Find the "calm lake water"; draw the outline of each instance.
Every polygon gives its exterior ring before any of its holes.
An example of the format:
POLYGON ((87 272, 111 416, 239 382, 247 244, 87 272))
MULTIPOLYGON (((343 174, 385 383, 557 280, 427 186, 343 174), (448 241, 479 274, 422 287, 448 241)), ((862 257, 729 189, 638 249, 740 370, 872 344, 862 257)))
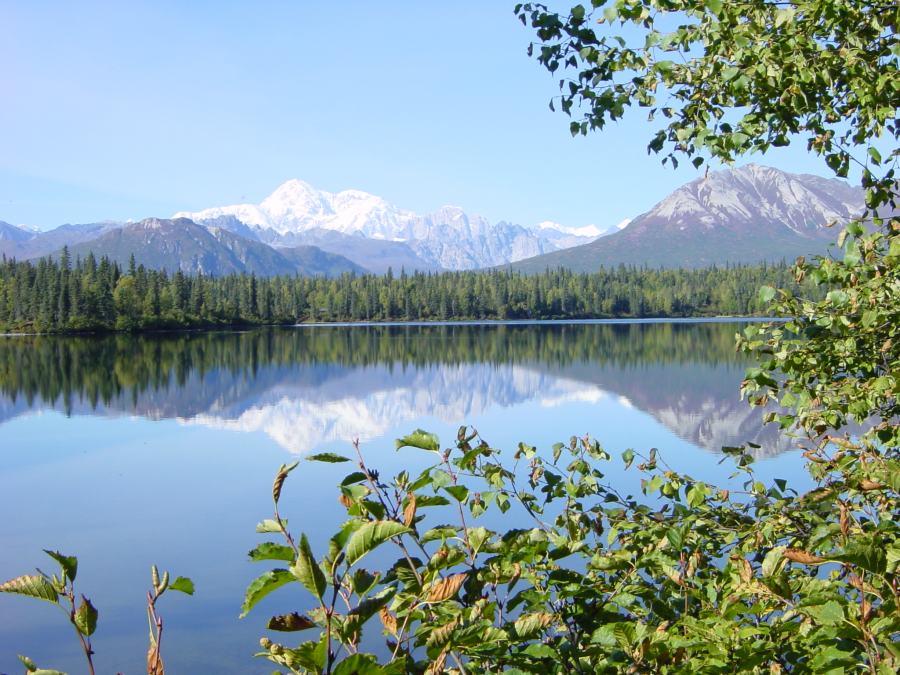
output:
MULTIPOLYGON (((347 326, 129 337, 0 337, 0 578, 53 567, 40 549, 51 548, 79 556, 78 586, 101 611, 94 642, 99 673, 144 673, 147 627, 143 606, 151 563, 195 579, 197 595, 166 594, 159 607, 166 622, 164 656, 173 673, 270 673, 273 667, 251 659, 270 613, 307 609, 307 600, 298 589, 273 594, 242 621, 237 618, 246 583, 267 568, 247 561, 246 552, 261 541, 254 524, 271 514, 270 482, 279 465, 314 451, 349 452, 351 439, 359 438, 368 463, 385 473, 426 468, 430 457, 421 451, 394 449, 394 440, 418 427, 433 431, 449 446, 460 424, 471 424, 494 446, 512 452, 520 440, 544 449, 575 434, 595 436, 615 457, 607 475, 626 489, 636 489, 632 473, 623 474, 617 454, 629 447, 642 452, 656 446, 669 464, 698 478, 726 484, 732 469, 729 461, 721 462, 720 447, 748 441, 759 443, 757 471, 763 479, 788 478, 798 487, 807 485, 799 454, 738 397, 738 386, 747 363, 733 349, 739 322, 622 323, 584 322, 546 325, 347 326)), ((63 615, 49 604, 12 596, 0 596, 0 674, 22 671, 15 654, 29 654, 42 667, 84 672, 76 640, 63 615)), ((290 477, 281 503, 294 531, 306 531, 319 551, 342 519, 335 488, 349 465, 306 463, 290 477)))

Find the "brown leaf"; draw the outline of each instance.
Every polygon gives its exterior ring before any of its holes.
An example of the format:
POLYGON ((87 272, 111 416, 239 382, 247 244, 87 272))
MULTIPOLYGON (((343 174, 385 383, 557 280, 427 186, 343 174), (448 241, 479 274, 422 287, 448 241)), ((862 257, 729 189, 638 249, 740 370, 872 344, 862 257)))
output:
POLYGON ((753 574, 751 564, 745 558, 737 558, 735 561, 738 567, 739 576, 744 583, 748 583, 751 581, 753 574))
POLYGON ((841 502, 840 509, 840 529, 843 535, 843 536, 847 536, 849 531, 849 515, 847 506, 841 502))
POLYGON ((296 612, 288 614, 270 617, 267 625, 268 629, 285 632, 306 630, 317 626, 312 620, 307 617, 296 612))
POLYGON ((353 501, 346 495, 342 493, 338 498, 339 501, 344 507, 349 509, 353 505, 353 501))
POLYGON ((395 616, 391 614, 389 610, 384 606, 379 612, 380 619, 385 629, 392 635, 397 635, 397 621, 395 616))
POLYGON ((859 484, 861 491, 871 491, 880 490, 884 489, 884 485, 881 483, 867 479, 862 479, 859 484))
POLYGON ((437 581, 432 585, 427 598, 427 602, 441 602, 455 596, 461 587, 467 577, 467 573, 459 573, 437 581))
POLYGON ((164 665, 159 650, 158 644, 154 642, 148 650, 147 659, 147 675, 164 675, 164 665))
POLYGON ((878 595, 876 589, 870 584, 864 581, 858 576, 852 573, 848 577, 848 583, 859 591, 878 595))
POLYGON ((872 606, 868 599, 863 599, 860 609, 863 622, 868 622, 871 616, 872 612, 872 606))
POLYGON ((808 552, 798 549, 788 548, 783 551, 783 557, 794 562, 810 565, 819 564, 826 562, 824 559, 808 552))
POLYGON ((425 672, 426 675, 436 675, 444 672, 444 667, 447 655, 447 651, 442 651, 432 664, 429 665, 425 672))
POLYGON ((453 632, 459 624, 458 616, 457 618, 441 626, 436 627, 427 638, 426 643, 429 647, 446 645, 450 640, 453 632))
POLYGON ((272 493, 274 502, 277 503, 279 500, 284 482, 290 472, 296 465, 296 463, 289 465, 282 464, 273 482, 272 493))
POLYGON ((415 493, 409 493, 408 498, 408 503, 403 513, 403 522, 406 527, 410 527, 412 524, 416 514, 417 499, 415 493))

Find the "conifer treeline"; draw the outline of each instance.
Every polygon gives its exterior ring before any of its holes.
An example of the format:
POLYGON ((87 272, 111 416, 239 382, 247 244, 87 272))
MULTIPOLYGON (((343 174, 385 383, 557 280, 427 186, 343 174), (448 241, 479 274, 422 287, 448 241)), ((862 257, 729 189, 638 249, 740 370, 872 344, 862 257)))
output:
POLYGON ((756 314, 760 310, 756 291, 763 283, 783 288, 794 285, 787 264, 680 270, 653 270, 622 267, 586 274, 557 269, 530 276, 504 270, 374 275, 344 275, 339 278, 236 275, 217 277, 151 270, 132 263, 124 268, 106 258, 97 259, 92 255, 73 262, 65 251, 56 261, 47 258, 32 262, 0 261, 0 327, 6 330, 57 331, 80 330, 126 330, 227 325, 285 324, 303 321, 364 321, 407 320, 605 318, 610 317, 670 317, 756 314))

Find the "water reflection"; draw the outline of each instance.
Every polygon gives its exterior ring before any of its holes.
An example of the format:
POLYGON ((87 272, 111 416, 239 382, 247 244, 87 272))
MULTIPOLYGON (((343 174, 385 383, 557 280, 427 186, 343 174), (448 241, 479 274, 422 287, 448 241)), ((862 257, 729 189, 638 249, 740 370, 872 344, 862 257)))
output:
POLYGON ((708 451, 750 440, 760 445, 759 456, 771 456, 789 447, 787 439, 759 425, 759 415, 738 398, 737 388, 746 364, 734 351, 734 335, 740 325, 727 323, 669 323, 665 324, 595 324, 458 326, 319 327, 241 332, 193 333, 136 337, 21 337, 0 339, 0 423, 33 411, 50 408, 69 415, 138 416, 150 419, 179 419, 186 424, 233 430, 264 432, 288 452, 301 453, 332 441, 377 439, 396 426, 429 416, 454 425, 490 410, 532 403, 552 408, 611 398, 650 414, 677 436, 708 451))

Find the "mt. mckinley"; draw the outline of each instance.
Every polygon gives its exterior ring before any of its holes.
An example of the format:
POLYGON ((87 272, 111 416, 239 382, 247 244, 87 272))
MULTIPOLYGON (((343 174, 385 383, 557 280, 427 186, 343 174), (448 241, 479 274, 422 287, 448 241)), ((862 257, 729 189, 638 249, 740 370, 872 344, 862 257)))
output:
POLYGON ((593 227, 571 229, 547 222, 531 230, 502 220, 494 225, 481 216, 471 216, 458 207, 446 206, 424 216, 398 207, 377 196, 357 190, 347 190, 336 193, 321 191, 300 180, 289 180, 259 204, 245 204, 210 208, 196 212, 179 212, 174 216, 189 218, 198 223, 225 227, 242 236, 255 238, 276 247, 306 244, 344 255, 358 264, 371 268, 373 245, 401 258, 406 257, 406 269, 446 269, 457 270, 496 266, 589 242, 604 233, 593 227))

